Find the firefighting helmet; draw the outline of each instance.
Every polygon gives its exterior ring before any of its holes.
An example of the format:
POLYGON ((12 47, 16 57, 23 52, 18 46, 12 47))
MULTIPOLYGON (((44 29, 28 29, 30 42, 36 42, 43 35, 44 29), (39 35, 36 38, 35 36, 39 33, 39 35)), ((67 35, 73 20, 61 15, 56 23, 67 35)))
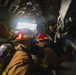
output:
POLYGON ((36 41, 39 41, 50 40, 49 36, 47 34, 43 33, 41 33, 41 35, 40 33, 36 39, 36 41))
POLYGON ((25 28, 23 29, 22 29, 17 33, 15 41, 20 41, 25 40, 31 38, 33 38, 33 34, 31 30, 26 28, 25 28))

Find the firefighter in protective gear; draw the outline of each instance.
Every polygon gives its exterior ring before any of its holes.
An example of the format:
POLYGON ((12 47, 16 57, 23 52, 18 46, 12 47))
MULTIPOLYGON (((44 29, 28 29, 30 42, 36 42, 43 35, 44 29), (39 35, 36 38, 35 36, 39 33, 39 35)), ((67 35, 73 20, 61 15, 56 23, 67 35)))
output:
POLYGON ((25 29, 21 29, 18 33, 16 37, 15 42, 19 44, 15 47, 16 51, 12 58, 10 62, 5 69, 3 74, 8 75, 30 75, 30 71, 31 61, 30 51, 29 53, 30 50, 33 38, 33 35, 31 30, 24 28, 25 29))
POLYGON ((51 40, 51 37, 50 39, 49 35, 42 33, 41 34, 40 33, 36 39, 36 42, 38 42, 37 45, 39 45, 41 47, 45 46, 45 45, 49 44, 49 40, 51 40), (45 42, 44 43, 44 41, 45 41, 45 42), (47 43, 48 44, 46 44, 46 43, 47 43))
POLYGON ((52 71, 50 71, 54 68, 55 69, 59 67, 60 65, 60 60, 58 56, 53 52, 52 48, 50 48, 48 44, 49 44, 50 38, 47 34, 41 33, 41 35, 40 33, 36 39, 37 43, 37 47, 38 46, 43 48, 43 54, 40 58, 39 63, 40 61, 39 65, 40 63, 40 68, 38 69, 41 69, 37 72, 38 74, 39 75, 52 75, 52 71))
POLYGON ((0 36, 1 38, 9 40, 14 39, 14 37, 12 33, 10 32, 9 31, 3 24, 4 20, 2 19, 0 19, 0 36))

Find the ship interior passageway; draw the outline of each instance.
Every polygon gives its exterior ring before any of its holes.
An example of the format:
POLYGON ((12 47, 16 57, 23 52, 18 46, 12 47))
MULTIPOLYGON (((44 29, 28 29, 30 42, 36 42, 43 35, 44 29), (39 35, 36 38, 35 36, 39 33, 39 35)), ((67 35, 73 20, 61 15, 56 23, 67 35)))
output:
MULTIPOLYGON (((7 27, 8 31, 12 33, 14 37, 16 37, 16 35, 20 29, 26 28, 31 30, 33 33, 33 38, 35 42, 33 42, 37 44, 36 39, 36 37, 41 33, 45 33, 49 35, 50 37, 50 46, 58 56, 61 62, 60 68, 59 66, 57 69, 52 69, 53 75, 76 75, 76 0, 0 0, 0 20, 4 21, 3 22, 2 24, 6 27, 7 27)), ((0 46, 4 43, 8 43, 12 45, 13 47, 17 45, 14 41, 13 43, 13 41, 15 38, 11 41, 12 40, 8 40, 0 37, 0 46)), ((36 50, 38 49, 36 48, 35 48, 36 50)), ((0 31, 1 33, 1 29, 0 31)), ((37 62, 36 60, 35 62, 37 62)))

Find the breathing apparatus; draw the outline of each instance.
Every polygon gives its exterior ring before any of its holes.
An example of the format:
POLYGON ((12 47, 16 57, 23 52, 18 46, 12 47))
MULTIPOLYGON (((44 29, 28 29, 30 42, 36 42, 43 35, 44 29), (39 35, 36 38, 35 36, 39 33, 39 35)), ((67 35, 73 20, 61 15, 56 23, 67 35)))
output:
POLYGON ((9 63, 15 51, 12 45, 8 43, 5 43, 1 45, 0 48, 0 75, 2 72, 6 67, 9 63))

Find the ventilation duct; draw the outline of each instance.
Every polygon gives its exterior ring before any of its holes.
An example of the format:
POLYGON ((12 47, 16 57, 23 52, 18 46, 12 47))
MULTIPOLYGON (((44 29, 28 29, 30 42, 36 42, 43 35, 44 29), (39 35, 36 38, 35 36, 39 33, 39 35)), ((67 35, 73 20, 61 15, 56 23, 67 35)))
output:
POLYGON ((0 0, 0 6, 6 7, 9 0, 0 0))
POLYGON ((17 12, 16 11, 19 7, 19 2, 17 1, 13 2, 12 2, 10 7, 8 11, 8 12, 13 13, 17 12))

